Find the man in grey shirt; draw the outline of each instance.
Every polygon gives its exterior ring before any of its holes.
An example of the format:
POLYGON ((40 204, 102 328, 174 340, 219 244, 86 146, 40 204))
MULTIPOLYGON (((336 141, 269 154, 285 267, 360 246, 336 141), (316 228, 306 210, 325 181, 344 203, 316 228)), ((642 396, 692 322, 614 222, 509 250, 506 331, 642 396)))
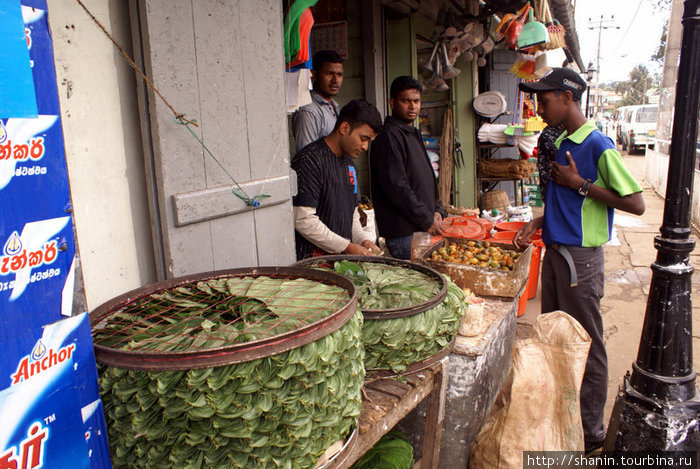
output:
POLYGON ((292 122, 292 129, 295 139, 295 148, 297 153, 307 145, 329 135, 333 131, 339 111, 339 106, 333 97, 337 95, 342 84, 343 78, 343 59, 337 52, 330 50, 322 50, 314 54, 311 73, 313 86, 311 93, 312 103, 302 107, 294 114, 292 122))

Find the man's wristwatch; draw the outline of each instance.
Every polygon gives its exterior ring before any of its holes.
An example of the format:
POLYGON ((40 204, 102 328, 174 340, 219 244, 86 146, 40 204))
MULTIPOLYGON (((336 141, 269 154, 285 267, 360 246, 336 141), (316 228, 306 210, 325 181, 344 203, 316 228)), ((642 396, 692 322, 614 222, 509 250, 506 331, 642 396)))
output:
POLYGON ((592 180, 587 178, 584 182, 582 186, 578 189, 578 193, 583 197, 587 196, 590 187, 593 181, 592 180))

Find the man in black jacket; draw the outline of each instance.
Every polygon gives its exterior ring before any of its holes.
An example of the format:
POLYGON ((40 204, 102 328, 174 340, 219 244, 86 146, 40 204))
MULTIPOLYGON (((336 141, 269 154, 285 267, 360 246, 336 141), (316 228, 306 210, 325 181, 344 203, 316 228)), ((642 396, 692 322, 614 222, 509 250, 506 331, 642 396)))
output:
POLYGON ((393 81, 390 90, 390 105, 393 115, 386 117, 383 129, 372 144, 370 156, 371 186, 379 235, 385 237, 387 246, 394 258, 410 259, 412 233, 419 231, 426 231, 432 234, 441 234, 442 211, 437 194, 437 187, 432 167, 422 141, 420 131, 412 125, 420 110, 422 86, 417 80, 409 76, 400 76, 393 81))

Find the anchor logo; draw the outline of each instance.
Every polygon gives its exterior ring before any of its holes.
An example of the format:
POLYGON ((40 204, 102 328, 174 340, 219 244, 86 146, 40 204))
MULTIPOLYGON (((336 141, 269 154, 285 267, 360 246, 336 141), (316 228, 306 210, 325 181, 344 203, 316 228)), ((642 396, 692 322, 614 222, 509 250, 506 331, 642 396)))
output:
POLYGON ((14 231, 5 244, 4 249, 5 256, 13 256, 19 254, 22 250, 22 244, 21 239, 17 231, 14 231))
POLYGON ((31 358, 34 362, 42 358, 45 354, 47 350, 46 346, 42 343, 40 339, 39 339, 36 344, 31 353, 31 358))
POLYGON ((2 121, 0 121, 0 144, 4 143, 7 139, 8 135, 7 131, 2 121))

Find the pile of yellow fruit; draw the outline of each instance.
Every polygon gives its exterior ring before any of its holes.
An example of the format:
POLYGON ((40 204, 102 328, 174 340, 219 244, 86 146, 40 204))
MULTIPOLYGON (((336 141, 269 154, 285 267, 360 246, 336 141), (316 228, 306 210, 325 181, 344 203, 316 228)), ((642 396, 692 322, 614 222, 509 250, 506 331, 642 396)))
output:
POLYGON ((507 271, 511 271, 516 260, 520 257, 521 253, 514 250, 504 249, 497 246, 493 246, 487 241, 467 241, 463 244, 451 243, 432 252, 430 260, 458 263, 471 265, 507 271))

